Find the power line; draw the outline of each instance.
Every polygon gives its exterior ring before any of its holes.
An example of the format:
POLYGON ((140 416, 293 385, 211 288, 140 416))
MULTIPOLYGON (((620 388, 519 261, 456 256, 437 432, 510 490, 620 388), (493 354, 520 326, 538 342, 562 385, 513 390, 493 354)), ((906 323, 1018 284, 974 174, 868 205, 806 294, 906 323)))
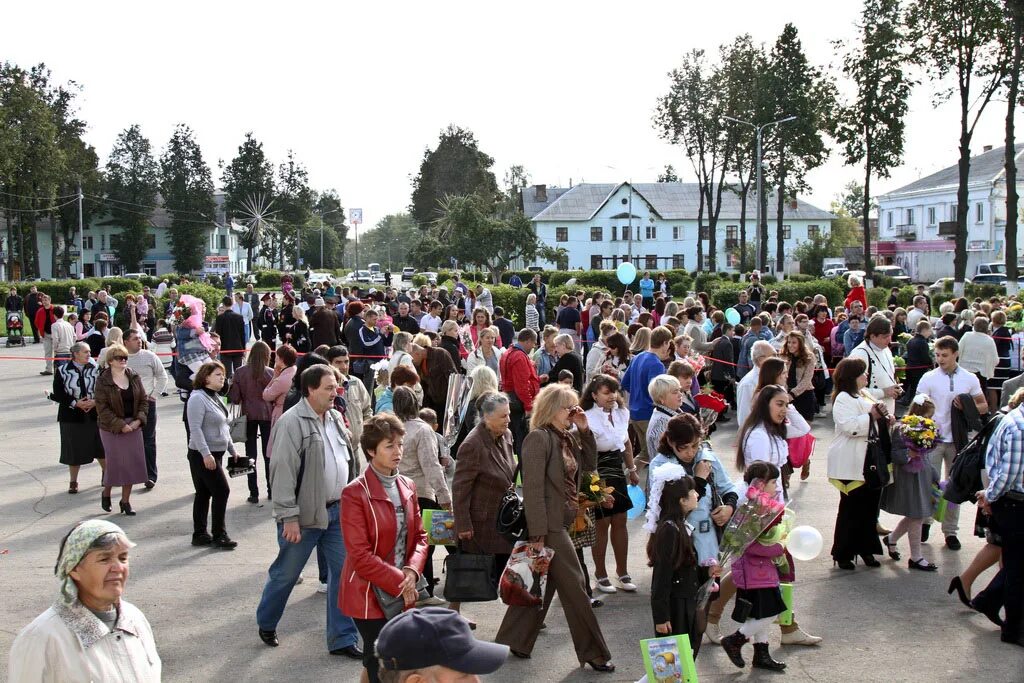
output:
POLYGON ((37 197, 21 195, 2 191, 0 191, 0 195, 23 199, 45 201, 54 201, 72 198, 77 199, 78 195, 74 194, 54 197, 37 197))
POLYGON ((34 209, 21 209, 0 207, 0 213, 40 213, 59 209, 74 203, 77 201, 77 194, 74 198, 61 204, 49 207, 34 209))

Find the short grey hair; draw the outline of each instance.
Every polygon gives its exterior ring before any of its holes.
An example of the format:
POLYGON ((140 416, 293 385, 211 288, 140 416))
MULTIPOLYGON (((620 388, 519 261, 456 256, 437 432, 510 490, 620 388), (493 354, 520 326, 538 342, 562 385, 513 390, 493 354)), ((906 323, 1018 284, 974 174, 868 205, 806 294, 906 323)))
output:
POLYGON ((481 395, 477 401, 477 407, 480 415, 485 417, 490 415, 500 408, 509 404, 508 396, 502 393, 496 392, 490 392, 481 395))
POLYGON ((80 352, 85 351, 91 351, 90 347, 87 343, 83 342, 77 342, 72 344, 70 348, 70 353, 73 355, 80 352))
POLYGON ((470 372, 469 376, 473 381, 470 391, 470 398, 474 399, 488 392, 497 392, 499 389, 497 376, 491 368, 485 365, 479 365, 470 372))
POLYGON ((662 403, 663 398, 672 391, 677 391, 681 390, 681 386, 677 378, 671 375, 665 374, 660 374, 653 378, 649 383, 647 389, 652 400, 656 403, 662 403))
POLYGON ((758 340, 751 346, 751 361, 755 366, 759 366, 759 361, 763 361, 765 359, 776 355, 776 351, 769 341, 762 340, 758 340))
POLYGON ((403 331, 395 333, 392 343, 392 347, 394 351, 405 351, 412 341, 413 337, 410 333, 403 331))

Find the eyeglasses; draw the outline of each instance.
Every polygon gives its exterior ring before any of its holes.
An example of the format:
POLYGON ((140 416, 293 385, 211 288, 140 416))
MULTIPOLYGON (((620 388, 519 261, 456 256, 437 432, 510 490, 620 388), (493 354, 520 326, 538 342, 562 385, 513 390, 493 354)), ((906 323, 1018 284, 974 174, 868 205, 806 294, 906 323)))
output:
POLYGON ((126 356, 114 356, 110 357, 111 362, 112 361, 122 361, 126 362, 129 358, 126 356))

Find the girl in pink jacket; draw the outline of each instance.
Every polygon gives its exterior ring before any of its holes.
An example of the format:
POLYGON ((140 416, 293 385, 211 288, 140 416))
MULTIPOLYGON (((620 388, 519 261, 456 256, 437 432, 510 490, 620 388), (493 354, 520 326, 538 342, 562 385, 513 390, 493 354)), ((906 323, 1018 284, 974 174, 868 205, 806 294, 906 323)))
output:
MULTIPOLYGON (((773 659, 769 652, 768 639, 771 624, 786 608, 780 589, 780 564, 786 566, 785 573, 789 574, 792 563, 783 544, 778 541, 773 529, 782 519, 782 513, 759 538, 748 546, 741 557, 733 562, 731 569, 733 579, 737 587, 735 619, 744 622, 734 634, 722 638, 721 645, 733 663, 740 668, 745 666, 741 649, 750 639, 754 641, 753 667, 782 672, 787 664, 773 659)), ((774 498, 780 472, 776 465, 762 461, 755 461, 746 468, 743 476, 746 483, 763 482, 763 494, 774 498)))

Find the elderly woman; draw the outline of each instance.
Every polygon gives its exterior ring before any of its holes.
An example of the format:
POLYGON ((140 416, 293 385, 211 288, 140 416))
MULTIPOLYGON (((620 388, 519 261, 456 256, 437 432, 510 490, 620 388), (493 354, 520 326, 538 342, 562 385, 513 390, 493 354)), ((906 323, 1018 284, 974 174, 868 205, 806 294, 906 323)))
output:
POLYGON ((996 343, 990 334, 989 319, 979 315, 972 320, 972 330, 964 333, 959 342, 959 351, 958 362, 961 368, 976 375, 979 380, 983 392, 987 392, 989 388, 989 380, 995 377, 996 368, 999 363, 999 353, 996 343))
MULTIPOLYGON (((477 367, 484 366, 488 367, 500 378, 500 360, 504 351, 500 346, 500 341, 495 327, 488 327, 480 330, 475 341, 475 349, 469 354, 464 363, 467 374, 471 374, 477 367)), ((487 313, 485 309, 477 309, 476 314, 487 313)), ((471 326, 470 330, 475 329, 471 326)))
POLYGON ((57 418, 61 440, 60 463, 69 466, 70 474, 69 494, 78 494, 78 475, 81 466, 99 460, 101 470, 105 468, 105 456, 99 434, 94 396, 100 367, 90 358, 90 346, 84 342, 77 342, 71 346, 72 360, 56 367, 51 398, 59 404, 57 418))
POLYGON ((529 658, 543 623, 553 594, 557 593, 566 617, 578 660, 601 672, 614 672, 610 653, 584 587, 585 578, 567 529, 577 515, 580 474, 596 469, 596 443, 585 413, 579 406, 577 394, 568 386, 556 383, 543 388, 534 402, 529 433, 523 443, 521 458, 524 504, 530 542, 537 551, 549 546, 555 551, 549 568, 543 608, 509 606, 494 641, 507 645, 516 657, 529 658))
POLYGON ((582 394, 584 374, 584 366, 583 359, 577 351, 573 338, 568 334, 558 334, 554 340, 555 353, 559 358, 549 373, 549 383, 553 383, 558 380, 559 374, 563 369, 572 373, 573 377, 572 387, 578 394, 582 394))
POLYGON ((119 508, 121 513, 132 516, 136 515, 130 503, 132 485, 145 483, 148 479, 146 467, 142 428, 148 418, 149 408, 148 398, 138 374, 127 367, 128 353, 124 346, 116 344, 107 347, 107 360, 109 364, 100 374, 96 382, 95 405, 106 462, 104 473, 104 487, 101 499, 101 505, 104 511, 111 512, 111 492, 113 485, 121 486, 122 492, 119 508))
POLYGON ((112 681, 157 682, 161 680, 162 667, 149 622, 138 608, 122 599, 129 576, 129 551, 134 545, 117 525, 103 520, 87 520, 76 525, 62 540, 54 572, 61 585, 53 604, 19 633, 12 646, 8 666, 8 680, 44 683, 85 683, 93 681, 112 681))
POLYGON ((526 327, 535 331, 540 331, 539 316, 539 312, 537 308, 537 295, 532 293, 527 296, 525 307, 525 315, 526 327))
POLYGON ((399 331, 394 334, 392 341, 392 354, 389 360, 387 368, 390 375, 400 365, 405 365, 415 370, 415 365, 410 354, 408 352, 407 348, 413 341, 413 336, 410 332, 399 331))
POLYGON ((476 426, 479 420, 478 399, 487 393, 499 391, 499 383, 495 373, 485 366, 479 366, 468 375, 473 381, 469 392, 468 403, 455 441, 450 451, 456 459, 460 446, 476 426))
POLYGON ((666 374, 654 376, 648 385, 648 392, 654 404, 654 408, 648 424, 647 432, 645 436, 647 444, 647 452, 651 457, 658 452, 661 437, 669 420, 680 413, 681 406, 683 399, 682 391, 679 381, 673 376, 666 374))

